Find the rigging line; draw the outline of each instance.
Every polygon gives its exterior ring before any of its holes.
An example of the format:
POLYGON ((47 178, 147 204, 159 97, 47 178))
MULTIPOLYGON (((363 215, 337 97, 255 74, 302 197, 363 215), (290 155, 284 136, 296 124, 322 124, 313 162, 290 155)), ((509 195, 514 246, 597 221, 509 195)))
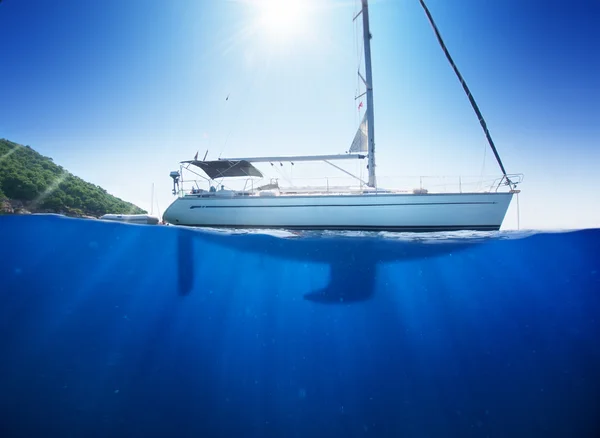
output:
MULTIPOLYGON (((353 37, 354 47, 355 51, 354 56, 356 60, 356 71, 359 71, 360 67, 360 57, 358 36, 357 27, 354 19, 352 22, 353 37)), ((355 100, 356 103, 356 98, 360 93, 360 83, 358 75, 356 77, 355 100)), ((358 16, 357 9, 357 1, 355 0, 354 5, 354 11, 353 16, 356 17, 358 16)), ((355 113, 355 123, 360 123, 360 117, 358 114, 358 120, 355 113)))
POLYGON ((218 158, 221 158, 223 151, 226 146, 230 135, 233 129, 234 128, 230 128, 230 130, 229 130, 224 143, 221 148, 218 155, 218 158))
POLYGON ((517 203, 517 229, 520 230, 520 210, 519 199, 519 195, 518 191, 516 195, 517 203))
POLYGON ((478 118, 489 144, 493 151, 497 161, 503 173, 509 184, 512 183, 508 177, 490 134, 485 121, 466 83, 458 70, 443 41, 439 31, 435 23, 429 10, 423 0, 419 0, 426 14, 440 44, 447 58, 461 83, 478 118))
POLYGON ((482 180, 484 175, 485 167, 486 163, 487 149, 488 148, 484 147, 484 154, 483 158, 482 163, 480 174, 480 180, 482 180))
MULTIPOLYGON (((229 130, 225 139, 224 145, 223 143, 219 151, 218 158, 220 158, 227 144, 230 135, 233 129, 230 125, 229 130)), ((230 105, 228 105, 229 99, 231 92, 229 92, 226 97, 225 102, 227 102, 225 105, 225 110, 229 116, 230 112, 231 111, 227 111, 230 105)))
POLYGON ((289 178, 287 176, 284 172, 283 166, 280 166, 280 168, 277 167, 275 163, 272 167, 274 167, 276 171, 276 172, 281 178, 292 186, 294 185, 293 181, 289 178))
MULTIPOLYGON (((354 4, 355 8, 354 17, 352 21, 354 41, 355 48, 356 70, 357 74, 356 81, 356 87, 355 100, 367 92, 360 94, 362 82, 360 76, 360 72, 363 61, 364 43, 362 35, 362 23, 357 19, 362 13, 362 4, 360 0, 356 0, 354 4)), ((359 114, 357 122, 360 123, 360 116, 359 114)))

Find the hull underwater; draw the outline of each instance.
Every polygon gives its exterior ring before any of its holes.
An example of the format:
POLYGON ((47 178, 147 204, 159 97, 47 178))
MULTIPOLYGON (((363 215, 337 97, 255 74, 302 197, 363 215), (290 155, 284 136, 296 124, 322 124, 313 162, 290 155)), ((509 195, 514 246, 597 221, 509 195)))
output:
POLYGON ((163 221, 176 225, 224 228, 275 228, 309 230, 411 231, 418 232, 469 230, 482 231, 499 230, 511 201, 513 193, 458 193, 454 194, 402 194, 294 196, 228 198, 224 199, 187 196, 176 199, 164 213, 163 221))

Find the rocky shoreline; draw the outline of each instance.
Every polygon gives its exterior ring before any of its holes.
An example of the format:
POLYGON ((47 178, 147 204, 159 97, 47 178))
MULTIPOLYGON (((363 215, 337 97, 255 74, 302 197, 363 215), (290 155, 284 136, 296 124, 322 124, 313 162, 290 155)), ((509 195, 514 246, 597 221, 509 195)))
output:
POLYGON ((74 211, 57 211, 49 209, 37 209, 33 206, 27 204, 22 201, 6 199, 0 200, 0 215, 4 214, 15 215, 42 214, 58 214, 70 217, 98 219, 96 217, 87 215, 74 211))

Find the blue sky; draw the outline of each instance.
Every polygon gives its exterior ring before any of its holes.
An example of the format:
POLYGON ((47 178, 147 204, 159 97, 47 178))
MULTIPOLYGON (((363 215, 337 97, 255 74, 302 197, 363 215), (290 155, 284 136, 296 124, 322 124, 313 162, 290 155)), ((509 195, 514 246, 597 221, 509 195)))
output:
MULTIPOLYGON (((255 0, 163 1, 2 0, 0 8, 0 137, 31 146, 82 178, 105 187, 111 193, 149 209, 151 187, 154 182, 160 211, 173 200, 169 172, 178 168, 178 162, 209 151, 208 157, 342 153, 348 148, 360 120, 354 96, 357 89, 357 36, 352 20, 359 0, 288 1, 280 15, 296 10, 299 22, 279 24, 255 0)), ((480 106, 508 172, 526 174, 520 197, 521 226, 529 229, 600 227, 600 196, 597 191, 600 136, 600 37, 594 27, 600 18, 600 3, 593 0, 554 1, 508 0, 500 2, 428 0, 429 7, 451 53, 480 106)), ((408 175, 497 175, 498 169, 475 116, 417 0, 371 0, 370 5, 372 40, 377 160, 380 185, 394 185, 408 175)), ((504 228, 516 227, 516 205, 513 201, 504 228)), ((310 170, 294 170, 295 175, 315 176, 310 170)))

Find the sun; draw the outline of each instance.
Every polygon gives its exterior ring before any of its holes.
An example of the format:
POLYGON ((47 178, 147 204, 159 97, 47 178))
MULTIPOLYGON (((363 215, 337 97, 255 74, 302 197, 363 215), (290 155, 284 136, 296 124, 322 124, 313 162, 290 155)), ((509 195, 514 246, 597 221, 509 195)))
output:
POLYGON ((286 39, 300 35, 309 31, 309 13, 310 11, 309 0, 255 0, 252 2, 256 9, 257 16, 256 26, 269 37, 280 39, 286 39))
POLYGON ((244 41, 249 46, 245 49, 248 54, 257 51, 289 55, 297 49, 309 47, 314 48, 317 42, 321 39, 323 27, 323 14, 328 8, 327 4, 328 0, 227 0, 225 1, 241 7, 235 11, 236 18, 231 34, 224 43, 227 51, 244 41))

